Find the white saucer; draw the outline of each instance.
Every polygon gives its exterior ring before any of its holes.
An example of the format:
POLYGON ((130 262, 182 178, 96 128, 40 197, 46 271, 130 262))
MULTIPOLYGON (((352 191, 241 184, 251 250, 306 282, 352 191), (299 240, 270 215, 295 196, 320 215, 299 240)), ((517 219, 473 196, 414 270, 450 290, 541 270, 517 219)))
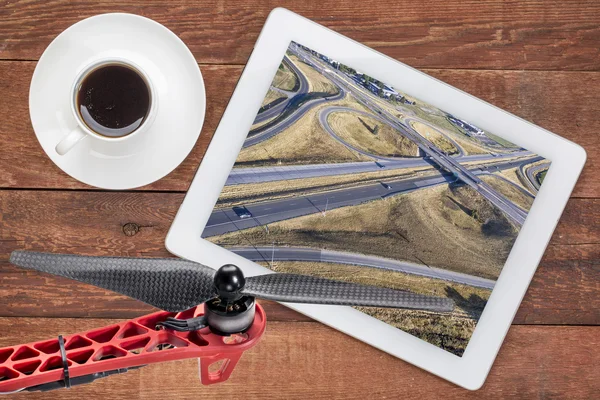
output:
POLYGON ((39 142, 51 160, 70 176, 89 185, 107 189, 128 189, 149 184, 167 175, 183 161, 196 143, 204 121, 206 99, 203 79, 195 59, 187 47, 175 34, 159 23, 137 15, 116 13, 99 15, 78 22, 61 33, 47 48, 38 62, 31 82, 29 102, 31 121, 39 142), (155 88, 158 105, 156 117, 150 129, 121 142, 108 142, 89 136, 85 138, 64 156, 57 155, 55 145, 77 125, 70 108, 72 84, 79 71, 95 60, 104 57, 114 57, 128 59, 141 67, 149 76, 155 88))

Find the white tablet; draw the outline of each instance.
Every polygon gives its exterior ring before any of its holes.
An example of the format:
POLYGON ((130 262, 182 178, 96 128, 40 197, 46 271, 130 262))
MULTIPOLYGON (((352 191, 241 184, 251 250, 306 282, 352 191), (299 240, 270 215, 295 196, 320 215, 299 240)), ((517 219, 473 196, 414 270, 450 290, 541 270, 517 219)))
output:
POLYGON ((312 305, 289 305, 296 310, 378 348, 466 388, 478 389, 485 379, 584 164, 586 155, 581 147, 289 11, 277 8, 270 14, 197 173, 167 237, 166 246, 173 254, 217 268, 226 263, 238 264, 249 275, 278 271, 307 274, 451 298, 456 306, 451 313, 312 305))

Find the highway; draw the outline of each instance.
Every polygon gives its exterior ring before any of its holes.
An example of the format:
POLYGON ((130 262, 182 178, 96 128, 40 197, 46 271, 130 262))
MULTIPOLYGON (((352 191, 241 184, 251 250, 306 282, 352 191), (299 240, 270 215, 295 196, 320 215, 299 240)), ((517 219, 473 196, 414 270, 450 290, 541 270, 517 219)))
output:
POLYGON ((264 111, 258 114, 255 119, 253 125, 270 119, 279 115, 286 108, 289 103, 288 101, 296 95, 303 95, 308 93, 309 83, 304 75, 286 55, 285 55, 282 62, 294 73, 298 80, 298 88, 295 92, 291 92, 272 87, 270 89, 286 95, 287 99, 264 111))
MULTIPOLYGON (((514 222, 520 226, 524 223, 527 216, 527 212, 515 204, 500 193, 499 193, 488 184, 478 179, 475 184, 470 184, 470 186, 476 188, 476 190, 495 206, 499 209, 514 222)), ((463 178, 460 179, 464 182, 463 178)))
POLYGON ((451 176, 439 176, 385 182, 394 189, 389 191, 381 183, 376 183, 299 197, 287 198, 264 202, 249 204, 245 204, 246 209, 251 213, 252 217, 246 217, 238 216, 232 208, 226 208, 213 211, 201 236, 208 237, 264 225, 283 220, 293 218, 346 206, 356 205, 366 202, 380 199, 393 194, 407 192, 421 188, 451 181, 451 176))
MULTIPOLYGON (((344 74, 337 70, 331 70, 327 68, 328 75, 324 67, 320 66, 317 63, 313 62, 310 64, 322 74, 329 77, 333 81, 350 93, 366 106, 381 116, 392 126, 401 132, 410 139, 433 161, 442 169, 452 174, 462 181, 470 186, 503 212, 517 225, 522 225, 526 219, 527 213, 496 191, 490 186, 481 180, 467 168, 460 165, 458 161, 445 154, 436 146, 430 141, 422 136, 409 125, 402 124, 397 118, 385 109, 375 103, 360 89, 346 80, 344 74)), ((312 57, 301 50, 296 50, 303 55, 307 59, 312 57)))
MULTIPOLYGON (((283 131, 292 125, 314 107, 329 101, 336 101, 344 98, 345 92, 342 88, 338 87, 338 94, 320 97, 309 100, 305 100, 308 95, 308 83, 306 83, 306 91, 300 92, 286 101, 284 106, 280 111, 268 118, 284 114, 290 109, 290 113, 279 120, 275 120, 273 124, 269 124, 265 129, 259 128, 258 132, 248 136, 244 142, 243 149, 255 145, 268 139, 283 131)), ((299 69, 294 64, 294 71, 298 71, 297 73, 304 81, 306 79, 299 69)), ((279 104, 269 111, 270 115, 272 110, 278 110, 279 104)), ((293 61, 289 63, 293 66, 293 61)), ((261 112, 259 115, 265 114, 261 112)), ((265 117, 263 120, 269 119, 265 117)))
POLYGON ((320 249, 292 247, 233 247, 227 249, 251 261, 264 261, 268 263, 274 261, 294 261, 317 262, 336 263, 383 269, 459 283, 492 290, 495 284, 494 280, 479 277, 434 267, 429 267, 424 265, 374 256, 361 254, 320 249))
MULTIPOLYGON (((432 163, 425 158, 396 158, 390 161, 386 160, 378 160, 378 162, 359 162, 324 164, 290 165, 284 166, 242 167, 233 168, 225 184, 230 185, 256 183, 329 176, 382 171, 387 170, 421 167, 431 167, 432 163)), ((528 151, 524 151, 494 156, 487 154, 470 155, 459 157, 461 163, 498 160, 529 156, 534 154, 528 151)))
POLYGON ((550 163, 543 163, 536 166, 533 166, 526 169, 526 175, 528 179, 531 183, 535 189, 536 191, 540 189, 540 184, 537 178, 537 174, 542 171, 549 168, 550 167, 550 163))
MULTIPOLYGON (((256 227, 269 231, 269 224, 279 221, 319 213, 325 215, 330 210, 342 207, 357 205, 442 184, 460 181, 470 186, 503 212, 515 225, 522 225, 528 212, 510 201, 479 178, 479 176, 536 162, 543 159, 524 149, 508 153, 465 155, 460 145, 446 134, 439 132, 458 149, 459 153, 452 156, 445 154, 429 140, 414 129, 412 122, 422 122, 419 118, 409 117, 400 120, 372 99, 373 95, 357 85, 341 72, 318 60, 314 61, 313 57, 297 47, 293 52, 336 85, 339 91, 336 95, 307 100, 305 91, 290 97, 281 104, 273 107, 262 121, 276 117, 273 123, 246 139, 244 147, 252 146, 270 138, 288 128, 314 107, 324 103, 341 99, 350 94, 373 112, 371 113, 346 107, 336 106, 325 108, 319 113, 319 121, 323 127, 334 139, 356 152, 374 159, 375 161, 332 164, 294 165, 282 165, 247 168, 234 168, 228 178, 226 185, 232 185, 362 173, 417 167, 434 167, 440 175, 409 177, 401 177, 323 192, 246 204, 213 210, 202 236, 209 237, 256 227), (328 125, 327 116, 336 111, 357 113, 377 120, 390 126, 414 143, 426 157, 384 157, 371 154, 346 142, 328 125), (463 165, 471 162, 490 162, 485 165, 463 165)), ((231 250, 253 261, 285 260, 329 262, 387 269, 490 289, 495 286, 492 280, 412 263, 359 254, 327 250, 286 247, 249 247, 236 247, 231 250)), ((285 61, 297 75, 307 79, 289 59, 285 61)))
MULTIPOLYGON (((279 199, 275 200, 244 205, 252 216, 238 215, 232 207, 214 210, 211 214, 201 237, 209 237, 231 232, 269 224, 275 222, 288 219, 347 206, 356 205, 402 193, 407 193, 418 189, 455 181, 456 177, 451 174, 446 173, 435 176, 417 177, 406 179, 385 180, 385 185, 379 182, 325 192, 310 194, 305 196, 279 199)), ((499 170, 518 167, 524 160, 504 161, 490 165, 473 168, 471 172, 474 176, 499 170)), ((520 210, 526 214, 525 211, 515 206, 520 210)))

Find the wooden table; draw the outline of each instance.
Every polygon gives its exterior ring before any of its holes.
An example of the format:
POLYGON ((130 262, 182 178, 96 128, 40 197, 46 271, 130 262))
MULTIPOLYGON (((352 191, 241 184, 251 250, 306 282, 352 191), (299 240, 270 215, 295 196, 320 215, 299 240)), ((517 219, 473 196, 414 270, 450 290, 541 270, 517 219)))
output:
POLYGON ((223 398, 465 398, 474 397, 599 398, 600 384, 600 178, 600 3, 593 0, 573 2, 558 1, 448 0, 436 2, 400 2, 387 0, 341 1, 209 1, 205 0, 72 2, 68 1, 0 1, 0 345, 10 345, 79 331, 152 311, 146 305, 93 287, 14 268, 6 262, 12 249, 26 249, 94 255, 169 256, 164 246, 165 235, 205 151, 269 10, 282 5, 584 146, 589 160, 483 389, 471 393, 276 304, 264 302, 269 318, 267 333, 259 346, 246 354, 229 382, 207 388, 199 384, 196 360, 150 366, 86 386, 44 394, 15 395, 14 398, 200 399, 223 398), (28 115, 28 88, 36 61, 56 34, 81 19, 104 12, 130 12, 147 16, 167 26, 186 42, 200 64, 207 87, 208 108, 205 125, 197 145, 185 162, 167 177, 151 185, 131 191, 110 192, 88 187, 67 176, 46 157, 35 137, 28 115))

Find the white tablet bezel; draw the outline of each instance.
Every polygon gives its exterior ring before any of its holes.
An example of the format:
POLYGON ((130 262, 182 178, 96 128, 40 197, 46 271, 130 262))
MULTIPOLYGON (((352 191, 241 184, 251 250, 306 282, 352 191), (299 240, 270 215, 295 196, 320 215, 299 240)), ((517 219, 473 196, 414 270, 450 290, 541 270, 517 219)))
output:
POLYGON ((474 97, 285 9, 277 8, 270 13, 208 149, 166 238, 166 247, 172 254, 217 268, 224 264, 233 263, 241 267, 248 276, 272 272, 200 237, 289 43, 294 41, 389 84, 406 93, 466 120, 485 130, 489 130, 551 161, 550 168, 467 347, 461 358, 349 307, 285 304, 300 312, 467 389, 476 390, 483 384, 585 162, 586 154, 582 147, 474 97))

